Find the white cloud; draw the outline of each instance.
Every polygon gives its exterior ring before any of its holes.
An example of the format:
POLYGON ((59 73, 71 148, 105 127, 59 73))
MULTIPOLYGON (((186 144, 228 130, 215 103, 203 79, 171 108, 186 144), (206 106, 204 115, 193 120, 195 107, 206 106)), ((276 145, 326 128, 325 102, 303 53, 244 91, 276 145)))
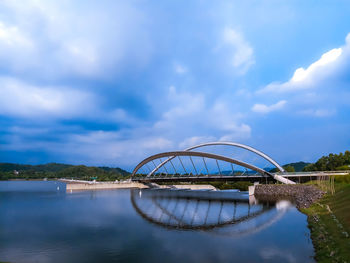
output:
POLYGON ((14 78, 0 76, 0 116, 8 116, 27 119, 32 121, 45 119, 47 121, 55 121, 58 119, 81 119, 108 122, 114 124, 130 126, 143 125, 143 121, 138 119, 122 108, 117 107, 110 109, 106 109, 103 104, 103 99, 98 95, 92 92, 77 89, 67 86, 50 86, 33 84, 14 78))
POLYGON ((335 114, 337 112, 333 109, 308 109, 300 111, 299 110, 299 114, 314 117, 329 117, 335 114))
POLYGON ((251 134, 251 128, 249 125, 245 124, 239 124, 241 125, 236 125, 232 126, 232 127, 231 131, 230 131, 219 138, 219 141, 233 141, 233 142, 242 140, 250 138, 251 134))
POLYGON ((183 141, 179 143, 179 147, 181 151, 182 150, 189 147, 202 143, 213 141, 215 141, 217 140, 216 137, 212 136, 192 136, 194 137, 189 137, 184 139, 183 141))
POLYGON ((240 140, 249 138, 251 133, 250 127, 246 124, 241 122, 242 115, 239 113, 232 110, 229 105, 232 105, 222 100, 218 100, 209 103, 202 94, 195 94, 187 92, 178 92, 174 86, 169 87, 169 98, 167 101, 168 110, 162 114, 161 118, 155 123, 154 128, 163 131, 167 131, 170 136, 176 138, 181 141, 180 145, 184 146, 189 140, 191 141, 212 138, 214 133, 219 139, 227 138, 227 140, 240 140))
POLYGON ((59 3, 54 1, 30 0, 25 2, 15 1, 0 1, 0 9, 8 15, 0 17, 0 66, 17 74, 29 74, 33 77, 40 78, 59 78, 63 76, 72 76, 102 78, 107 78, 132 64, 134 69, 147 63, 152 53, 152 46, 147 28, 148 22, 147 16, 134 5, 117 1, 82 5, 78 2, 72 1, 64 1, 59 3))
POLYGON ((235 30, 227 26, 222 33, 222 41, 218 49, 223 49, 226 57, 229 59, 229 65, 235 69, 237 73, 242 74, 246 73, 246 72, 255 62, 253 53, 253 49, 249 43, 245 39, 242 34, 235 30))
POLYGON ((192 115, 200 115, 201 112, 204 111, 205 105, 205 97, 201 94, 192 94, 188 92, 181 93, 177 92, 176 88, 174 86, 170 86, 167 100, 168 108, 162 115, 161 119, 155 123, 155 128, 164 129, 169 129, 176 128, 177 122, 180 119, 186 119, 192 115))
POLYGON ((150 138, 147 140, 143 141, 140 145, 142 149, 153 149, 151 150, 158 149, 156 150, 168 149, 173 146, 172 140, 171 142, 170 140, 160 137, 155 137, 157 138, 150 138))
POLYGON ((252 107, 252 111, 259 113, 265 114, 282 109, 285 105, 287 102, 286 100, 282 100, 274 104, 270 105, 260 104, 256 104, 252 107))
POLYGON ((24 33, 19 31, 18 27, 14 26, 7 26, 3 24, 5 23, 0 22, 0 41, 2 49, 9 49, 14 46, 20 47, 23 48, 32 48, 33 44, 30 39, 27 38, 24 34, 24 33))
POLYGON ((289 81, 294 82, 298 82, 305 81, 312 76, 312 74, 321 68, 332 62, 336 61, 338 58, 342 53, 342 49, 341 48, 337 48, 329 51, 322 55, 320 59, 313 63, 306 69, 302 68, 298 68, 295 72, 291 80, 289 81))
MULTIPOLYGON (((55 135, 56 139, 53 141, 37 140, 33 140, 27 137, 23 136, 23 129, 11 128, 12 133, 6 139, 6 144, 2 144, 3 150, 26 151, 40 151, 44 150, 48 153, 58 156, 64 156, 65 160, 76 163, 83 163, 93 165, 110 165, 114 166, 118 160, 117 164, 125 167, 132 168, 136 163, 149 155, 166 150, 173 146, 173 142, 161 136, 152 135, 145 129, 136 129, 127 136, 125 136, 125 131, 100 131, 80 132, 64 131, 61 138, 59 133, 55 135)), ((48 134, 42 131, 39 131, 39 135, 44 136, 48 134)))
POLYGON ((344 65, 350 58, 350 33, 346 38, 346 43, 344 46, 330 50, 325 53, 316 61, 310 64, 306 69, 302 67, 296 69, 291 79, 286 82, 282 83, 272 83, 268 85, 262 89, 257 92, 262 93, 268 92, 275 93, 289 92, 313 88, 318 88, 324 86, 327 81, 330 80, 336 76, 344 65))
POLYGON ((255 104, 251 109, 256 112, 265 113, 285 107, 281 96, 285 97, 288 92, 288 108, 292 110, 291 114, 298 114, 299 116, 314 117, 329 117, 337 114, 337 108, 348 106, 349 93, 348 90, 348 78, 350 66, 350 34, 348 34, 344 45, 340 47, 332 49, 326 52, 318 59, 305 68, 301 67, 295 70, 292 76, 288 81, 281 83, 272 83, 257 91, 256 94, 268 93, 276 99, 281 99, 279 103, 269 106, 262 104, 255 104))
MULTIPOLYGON (((132 168, 136 163, 149 155, 164 151, 181 149, 200 142, 216 140, 228 140, 239 141, 249 138, 251 133, 250 127, 241 121, 243 116, 230 108, 231 104, 221 100, 216 100, 213 104, 208 102, 204 95, 178 91, 174 86, 169 88, 168 98, 165 102, 168 109, 155 121, 140 121, 136 119, 128 123, 129 115, 125 110, 118 108, 109 112, 102 112, 99 108, 95 109, 96 115, 123 123, 128 125, 116 131, 104 131, 72 130, 68 126, 64 132, 55 133, 55 141, 33 138, 22 133, 18 126, 8 135, 4 149, 9 150, 21 151, 42 150, 55 156, 63 156, 68 160, 73 160, 77 163, 81 163, 113 165, 117 161, 118 165, 125 167, 132 168)), ((26 110, 32 114, 38 114, 43 111, 48 111, 48 116, 66 114, 72 110, 70 99, 77 97, 67 94, 73 98, 64 98, 56 103, 54 109, 47 109, 47 103, 40 104, 46 100, 51 101, 51 90, 47 96, 42 95, 44 91, 35 87, 26 87, 20 91, 32 94, 38 94, 39 99, 34 101, 30 95, 22 95, 31 100, 30 104, 23 99, 25 106, 20 112, 12 108, 10 113, 19 116, 25 116, 26 110)), ((45 134, 51 134, 50 130, 37 129, 41 137, 45 138, 45 134)), ((77 101, 77 107, 84 107, 84 104, 77 101)))
POLYGON ((182 75, 180 74, 184 74, 188 72, 188 69, 184 66, 180 64, 175 64, 174 67, 174 69, 176 73, 182 75))
POLYGON ((97 109, 96 116, 98 116, 98 118, 103 119, 109 121, 113 123, 124 124, 130 126, 142 125, 143 121, 133 116, 126 110, 121 108, 117 108, 110 110, 105 110, 104 111, 103 106, 99 105, 101 109, 97 109))
POLYGON ((84 114, 93 112, 94 110, 95 99, 93 95, 85 92, 64 87, 39 86, 31 85, 15 79, 0 77, 0 115, 6 116, 27 117, 35 118, 36 117, 53 117, 70 118, 84 115, 84 114))
MULTIPOLYGON (((114 117, 116 121, 129 124, 131 127, 124 127, 117 131, 102 131, 72 130, 71 127, 63 127, 64 131, 55 134, 55 141, 38 140, 37 137, 28 137, 21 131, 25 129, 17 127, 12 129, 6 140, 7 144, 2 146, 8 150, 25 151, 42 150, 55 156, 64 156, 65 160, 72 160, 76 163, 88 163, 92 165, 112 165, 116 164, 131 169, 136 163, 149 155, 164 151, 183 149, 194 144, 216 140, 237 141, 248 139, 251 133, 251 128, 240 120, 245 117, 230 108, 231 103, 226 103, 222 100, 209 104, 203 95, 177 91, 175 87, 169 87, 168 109, 157 121, 149 122, 135 120, 131 123, 127 123, 128 113, 121 109, 117 109, 111 112, 106 118, 114 117)), ((38 129, 37 132, 44 138, 53 131, 38 129)))

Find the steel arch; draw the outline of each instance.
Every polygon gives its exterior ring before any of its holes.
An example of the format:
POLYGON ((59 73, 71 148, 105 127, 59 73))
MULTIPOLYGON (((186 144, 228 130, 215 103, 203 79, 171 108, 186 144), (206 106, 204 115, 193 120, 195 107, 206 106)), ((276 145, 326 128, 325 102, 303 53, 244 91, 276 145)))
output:
POLYGON ((207 142, 209 143, 204 143, 193 146, 186 149, 184 150, 186 151, 190 151, 194 149, 207 146, 218 145, 223 145, 234 146, 240 148, 242 148, 257 154, 258 155, 262 157, 271 163, 276 166, 277 169, 281 172, 285 172, 285 170, 274 160, 266 154, 252 147, 246 145, 233 142, 207 142))
MULTIPOLYGON (((272 164, 281 172, 285 172, 285 170, 274 160, 271 157, 264 153, 252 147, 246 145, 233 142, 207 142, 209 143, 204 143, 193 146, 185 149, 184 151, 190 151, 197 148, 208 146, 219 145, 223 145, 234 146, 236 147, 245 149, 258 155, 262 157, 268 161, 272 164)), ((174 159, 175 157, 176 156, 172 156, 162 162, 147 175, 147 177, 149 177, 161 167, 165 165, 168 162, 174 159)))

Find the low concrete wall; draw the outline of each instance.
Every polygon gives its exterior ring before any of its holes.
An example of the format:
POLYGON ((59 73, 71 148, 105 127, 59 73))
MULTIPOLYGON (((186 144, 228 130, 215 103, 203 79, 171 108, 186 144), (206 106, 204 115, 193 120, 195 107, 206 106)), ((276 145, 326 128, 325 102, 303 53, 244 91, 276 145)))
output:
MULTIPOLYGON (((65 180, 66 184, 66 190, 68 191, 83 190, 92 190, 115 189, 121 189, 136 188, 143 189, 148 188, 150 187, 142 183, 134 182, 123 183, 107 182, 94 182, 96 183, 89 182, 85 182, 69 181, 65 180)), ((168 189, 178 189, 201 190, 217 190, 214 186, 210 185, 194 185, 190 184, 186 185, 154 185, 158 186, 153 188, 168 189)))
POLYGON ((179 189, 183 189, 198 190, 217 190, 214 186, 210 185, 194 185, 188 184, 190 185, 173 185, 173 188, 179 189))
POLYGON ((97 183, 67 183, 66 188, 67 191, 82 190, 93 190, 112 189, 121 189, 134 188, 138 188, 142 189, 145 188, 149 188, 149 187, 141 183, 134 182, 126 183, 114 183, 108 182, 110 183, 103 183, 99 182, 97 183))

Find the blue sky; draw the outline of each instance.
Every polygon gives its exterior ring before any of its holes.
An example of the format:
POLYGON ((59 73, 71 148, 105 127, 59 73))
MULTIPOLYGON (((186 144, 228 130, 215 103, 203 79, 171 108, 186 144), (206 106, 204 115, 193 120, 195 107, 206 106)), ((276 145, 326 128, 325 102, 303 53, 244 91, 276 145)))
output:
POLYGON ((61 162, 78 164, 119 166, 129 170, 146 156, 157 152, 183 148, 197 143, 216 140, 233 141, 248 144, 264 151, 282 163, 297 161, 314 161, 324 154, 340 152, 350 148, 350 3, 346 1, 148 1, 5 1, 0 1, 0 161, 27 163, 61 162))

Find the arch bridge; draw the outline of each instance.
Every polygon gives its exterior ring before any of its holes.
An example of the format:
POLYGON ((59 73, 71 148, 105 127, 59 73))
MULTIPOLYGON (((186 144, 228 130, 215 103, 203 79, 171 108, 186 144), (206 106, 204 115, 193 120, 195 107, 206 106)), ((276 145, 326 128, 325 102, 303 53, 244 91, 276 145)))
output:
POLYGON ((296 183, 279 174, 271 172, 254 164, 234 158, 230 156, 197 150, 204 147, 223 146, 242 149, 258 157, 263 159, 273 166, 281 173, 285 172, 282 166, 281 166, 269 156, 262 152, 252 147, 246 145, 233 142, 210 142, 193 146, 183 150, 166 152, 159 153, 148 157, 141 161, 135 168, 132 173, 132 180, 145 182, 170 181, 178 181, 229 180, 239 180, 259 178, 273 179, 285 184, 294 184, 296 183), (230 170, 222 170, 222 164, 229 165, 230 170), (209 165, 210 161, 213 165, 209 165))

